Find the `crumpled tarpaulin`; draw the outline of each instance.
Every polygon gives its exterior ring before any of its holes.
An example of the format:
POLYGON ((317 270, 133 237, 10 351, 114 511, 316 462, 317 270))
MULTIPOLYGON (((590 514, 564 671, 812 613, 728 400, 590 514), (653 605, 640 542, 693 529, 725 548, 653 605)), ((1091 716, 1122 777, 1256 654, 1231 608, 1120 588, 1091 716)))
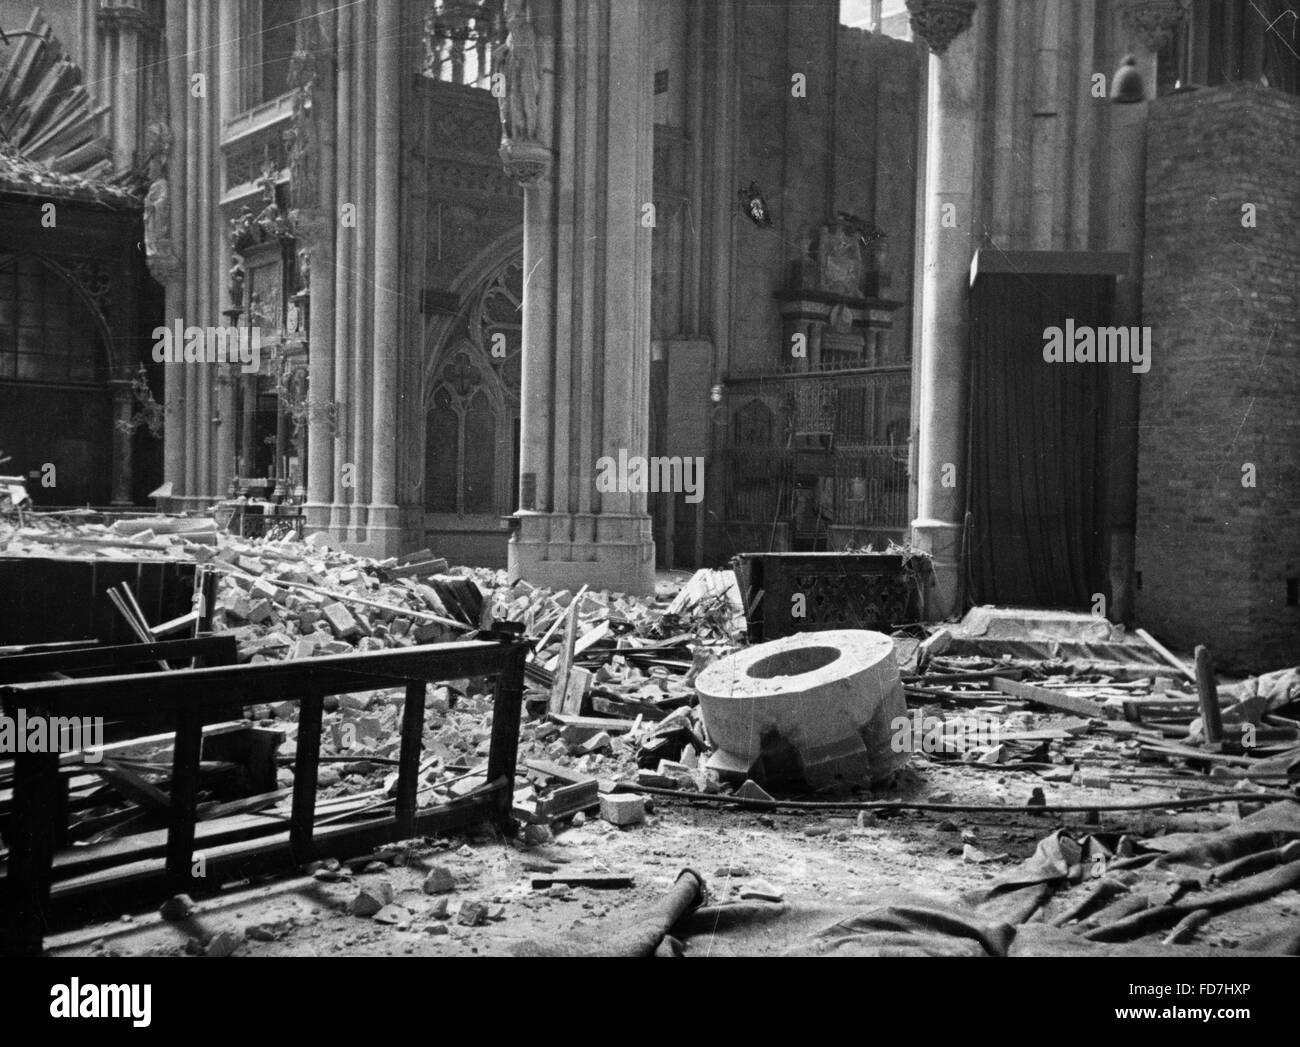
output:
MULTIPOLYGON (((525 944, 515 950, 521 955, 848 956, 1223 956, 1224 949, 1202 944, 1162 945, 1159 936, 1135 941, 1122 940, 1126 918, 1140 934, 1163 929, 1159 915, 1175 917, 1203 905, 1214 911, 1241 907, 1269 896, 1263 877, 1271 877, 1285 889, 1300 878, 1300 861, 1219 886, 1207 870, 1300 839, 1300 804, 1279 801, 1226 828, 1181 839, 1155 838, 1175 845, 1116 861, 1102 840, 1091 836, 1078 840, 1059 830, 1040 841, 1033 855, 982 890, 953 901, 901 893, 849 899, 837 904, 806 902, 740 902, 706 906, 703 881, 693 871, 685 869, 668 895, 624 930, 589 940, 525 944), (1056 926, 1046 918, 1048 901, 1062 904, 1057 923, 1077 909, 1084 919, 1089 898, 1103 904, 1122 895, 1136 897, 1149 890, 1157 899, 1131 917, 1118 916, 1106 928, 1056 926), (1166 905, 1158 897, 1172 864, 1207 871, 1203 890, 1166 905), (1241 902, 1218 904, 1233 892, 1242 894, 1241 902), (1100 861, 1107 870, 1101 878, 1092 872, 1100 861), (1070 892, 1075 887, 1084 897, 1077 901, 1070 892)), ((1293 921, 1243 944, 1233 954, 1300 955, 1300 921, 1293 921)))
MULTIPOLYGON (((1043 923, 1015 925, 985 916, 980 911, 909 895, 893 895, 879 900, 833 906, 793 903, 744 902, 697 909, 674 926, 671 933, 681 942, 681 956, 834 956, 859 957, 952 956, 968 957, 1127 956, 1223 956, 1224 950, 1205 945, 1163 946, 1156 942, 1111 943, 1087 940, 1070 931, 1043 923)), ((1255 951, 1279 954, 1281 943, 1261 939, 1233 951, 1233 955, 1255 951)))

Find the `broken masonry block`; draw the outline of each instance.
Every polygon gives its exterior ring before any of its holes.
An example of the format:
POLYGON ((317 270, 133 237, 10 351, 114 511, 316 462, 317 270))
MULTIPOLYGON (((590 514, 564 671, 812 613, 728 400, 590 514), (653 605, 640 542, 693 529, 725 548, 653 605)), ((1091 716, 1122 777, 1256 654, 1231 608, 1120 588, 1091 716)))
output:
POLYGON ((600 796, 600 815, 603 820, 616 826, 628 826, 643 822, 645 818, 645 805, 644 798, 634 794, 622 793, 618 794, 605 794, 600 796))
POLYGON ((340 639, 348 639, 357 637, 361 635, 361 630, 356 620, 346 606, 338 601, 323 608, 322 613, 336 636, 340 639))

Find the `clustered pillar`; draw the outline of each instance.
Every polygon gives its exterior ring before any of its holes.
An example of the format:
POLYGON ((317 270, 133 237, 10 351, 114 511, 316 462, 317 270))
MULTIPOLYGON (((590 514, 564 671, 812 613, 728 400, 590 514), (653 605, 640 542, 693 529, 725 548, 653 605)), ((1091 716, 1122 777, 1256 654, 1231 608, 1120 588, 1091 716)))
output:
POLYGON ((643 221, 652 202, 652 45, 647 0, 523 0, 509 5, 511 32, 504 55, 509 96, 502 101, 507 130, 502 152, 508 170, 526 184, 525 221, 524 369, 522 391, 521 505, 509 549, 510 576, 561 589, 582 585, 638 594, 654 590, 654 547, 645 491, 596 489, 599 459, 646 456, 648 445, 648 412, 651 226, 643 221))

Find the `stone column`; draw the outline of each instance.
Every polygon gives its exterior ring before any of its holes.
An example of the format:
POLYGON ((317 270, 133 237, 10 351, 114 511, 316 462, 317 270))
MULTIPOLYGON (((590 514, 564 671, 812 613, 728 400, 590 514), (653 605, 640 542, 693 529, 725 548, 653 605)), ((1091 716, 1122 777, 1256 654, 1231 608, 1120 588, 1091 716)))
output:
MULTIPOLYGON (((160 238, 157 249, 146 256, 151 275, 165 288, 165 325, 185 317, 185 225, 190 182, 187 176, 190 148, 188 139, 187 34, 186 8, 183 0, 167 0, 165 8, 165 51, 168 63, 167 76, 168 122, 171 145, 166 161, 164 182, 166 235, 160 238)), ((182 497, 190 490, 187 449, 189 445, 188 420, 191 404, 187 386, 188 367, 168 365, 164 370, 164 482, 171 484, 173 500, 182 497)))
POLYGON ((139 141, 140 90, 144 80, 141 64, 141 37, 149 22, 141 0, 105 0, 98 13, 98 24, 106 46, 118 56, 111 89, 95 88, 112 106, 111 126, 114 163, 118 171, 128 171, 134 164, 139 141))
POLYGON ((966 321, 969 268, 973 252, 977 130, 980 98, 975 31, 967 31, 976 15, 974 0, 907 0, 914 29, 932 49, 927 122, 928 141, 918 403, 919 446, 917 459, 918 517, 912 525, 914 543, 933 557, 936 585, 929 616, 940 618, 959 612, 961 555, 967 469, 968 350, 966 321))
POLYGON ((129 506, 133 504, 132 492, 133 480, 133 432, 130 426, 134 403, 132 384, 129 379, 114 379, 109 383, 112 390, 113 412, 113 428, 111 470, 112 505, 117 506, 129 506))
POLYGON ((503 54, 508 96, 501 100, 506 133, 502 153, 508 169, 525 182, 525 306, 521 504, 509 550, 510 576, 557 588, 593 587, 641 594, 654 590, 654 547, 645 491, 620 481, 617 491, 597 491, 598 460, 631 461, 648 455, 651 229, 642 225, 644 206, 652 202, 653 68, 648 0, 511 0, 507 7, 511 35, 503 54))
POLYGON ((335 33, 333 4, 317 0, 316 8, 300 28, 299 53, 312 59, 300 67, 296 92, 293 170, 295 208, 292 218, 301 256, 308 269, 309 327, 306 505, 307 526, 313 530, 329 528, 334 485, 335 367, 335 232, 338 220, 336 193, 336 152, 335 33))
MULTIPOLYGON (((333 400, 335 411, 331 433, 333 467, 331 478, 330 530, 337 537, 346 536, 348 526, 350 490, 344 486, 344 472, 349 464, 356 465, 349 449, 353 397, 351 355, 357 351, 352 332, 352 313, 356 306, 352 290, 357 230, 354 223, 338 226, 334 241, 334 367, 333 400)), ((352 158, 356 29, 353 24, 360 14, 354 5, 343 5, 336 12, 336 94, 335 215, 343 203, 357 203, 352 158)))
POLYGON ((401 248, 400 111, 402 93, 400 49, 395 44, 402 32, 400 4, 383 1, 377 5, 374 122, 377 150, 375 165, 374 273, 371 444, 370 472, 371 480, 367 546, 380 558, 398 553, 402 534, 397 492, 399 389, 400 315, 401 248))
POLYGON ((309 318, 306 504, 307 526, 314 530, 329 528, 334 481, 334 358, 335 276, 332 216, 324 211, 314 211, 309 215, 301 211, 294 214, 298 241, 309 266, 309 318))

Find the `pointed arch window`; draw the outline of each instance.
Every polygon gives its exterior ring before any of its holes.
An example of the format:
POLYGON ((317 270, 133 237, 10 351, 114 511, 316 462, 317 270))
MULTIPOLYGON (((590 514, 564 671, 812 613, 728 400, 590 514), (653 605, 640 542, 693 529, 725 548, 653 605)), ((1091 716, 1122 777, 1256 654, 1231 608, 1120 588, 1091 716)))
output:
POLYGON ((432 392, 426 402, 424 501, 426 512, 462 516, 508 515, 517 505, 519 422, 522 338, 522 266, 517 258, 496 271, 471 298, 454 329, 462 333, 444 350, 432 376, 432 392))
POLYGON ((468 351, 460 351, 444 366, 427 415, 425 493, 426 510, 433 512, 467 514, 490 513, 495 510, 496 449, 498 413, 484 385, 485 372, 474 364, 468 351))

